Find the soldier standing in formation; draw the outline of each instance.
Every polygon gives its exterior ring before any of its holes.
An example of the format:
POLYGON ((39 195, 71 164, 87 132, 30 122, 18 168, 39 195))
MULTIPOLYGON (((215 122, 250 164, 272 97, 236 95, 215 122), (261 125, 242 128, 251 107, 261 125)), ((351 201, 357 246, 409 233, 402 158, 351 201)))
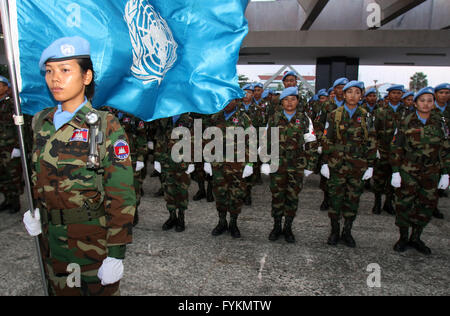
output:
POLYGON ((216 114, 211 117, 211 125, 221 130, 223 137, 223 144, 222 153, 223 162, 216 161, 209 163, 205 163, 205 172, 213 177, 213 187, 219 219, 219 223, 212 231, 212 236, 218 236, 229 230, 232 237, 237 238, 241 237, 240 231, 237 225, 237 221, 243 205, 248 185, 246 178, 250 177, 253 173, 253 164, 249 162, 248 141, 244 144, 237 143, 235 148, 234 140, 231 149, 233 152, 233 161, 225 161, 225 153, 227 153, 225 146, 227 143, 227 128, 242 128, 245 130, 252 126, 251 120, 244 109, 240 108, 237 100, 232 100, 224 110, 216 114), (245 162, 241 162, 237 160, 240 155, 245 155, 245 162), (230 213, 230 223, 228 226, 227 217, 227 213, 230 213), (239 151, 244 149, 245 153, 239 151))
POLYGON ((373 169, 376 157, 376 140, 372 117, 358 105, 364 90, 364 83, 356 81, 351 81, 343 87, 345 100, 343 106, 333 111, 328 117, 324 134, 323 151, 323 165, 321 170, 322 175, 327 178, 332 208, 329 212, 332 230, 327 243, 335 246, 341 238, 347 246, 355 248, 356 244, 351 234, 352 226, 357 214, 360 196, 363 192, 364 182, 373 176, 373 169), (344 227, 340 238, 340 219, 342 215, 345 220, 344 227))
POLYGON ((401 122, 392 145, 392 153, 390 159, 393 171, 391 184, 396 190, 396 224, 400 231, 400 238, 393 248, 398 252, 405 252, 409 245, 424 254, 428 255, 432 252, 421 239, 422 232, 429 222, 438 202, 438 188, 444 190, 448 188, 449 182, 450 158, 449 125, 434 110, 434 89, 429 87, 421 90, 415 95, 416 112, 411 113, 401 122), (411 236, 409 238, 409 230, 412 226, 411 236))
POLYGON ((76 37, 58 39, 43 52, 40 62, 40 70, 45 72, 45 79, 49 89, 58 105, 36 114, 33 120, 34 140, 32 181, 34 198, 38 208, 31 215, 31 211, 26 212, 23 220, 29 235, 36 236, 40 235, 40 241, 50 293, 52 295, 118 295, 120 280, 123 274, 123 260, 125 256, 126 245, 132 241, 132 226, 136 203, 133 181, 133 173, 127 137, 118 120, 111 114, 93 109, 90 102, 94 94, 95 86, 94 81, 95 75, 90 56, 90 45, 85 39, 76 37), (81 268, 81 288, 70 288, 67 284, 68 273, 67 269, 69 264, 78 264, 81 268), (66 47, 73 47, 68 55, 66 47))
POLYGON ((16 213, 20 211, 20 196, 23 192, 22 179, 21 153, 19 149, 19 145, 17 132, 17 128, 11 118, 11 114, 14 110, 13 100, 8 96, 9 82, 5 77, 0 76, 0 191, 4 196, 4 200, 0 207, 0 211, 4 211, 8 210, 11 214, 16 213))
POLYGON ((297 212, 299 199, 299 195, 303 187, 303 179, 312 174, 317 161, 317 139, 314 132, 313 123, 306 114, 297 111, 297 107, 299 102, 298 89, 293 86, 284 90, 280 98, 284 111, 277 113, 269 119, 268 126, 268 139, 271 140, 271 128, 275 127, 279 128, 279 144, 269 144, 267 150, 271 151, 271 146, 279 146, 279 161, 277 170, 271 170, 270 164, 263 164, 261 168, 262 173, 271 176, 270 189, 272 193, 272 209, 271 214, 274 220, 274 227, 269 236, 269 240, 276 241, 283 234, 287 242, 291 243, 295 242, 295 237, 292 231, 292 224, 297 212), (282 230, 282 221, 283 215, 285 218, 284 228, 282 230))

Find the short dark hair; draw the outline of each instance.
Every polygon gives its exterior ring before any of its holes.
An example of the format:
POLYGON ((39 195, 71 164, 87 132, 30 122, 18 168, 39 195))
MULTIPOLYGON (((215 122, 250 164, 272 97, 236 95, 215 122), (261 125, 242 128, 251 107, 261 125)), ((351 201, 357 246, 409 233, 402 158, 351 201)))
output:
POLYGON ((91 83, 87 86, 86 85, 85 95, 88 100, 91 101, 95 94, 95 73, 92 61, 90 58, 78 58, 77 61, 81 68, 84 75, 88 70, 92 70, 92 79, 91 83))

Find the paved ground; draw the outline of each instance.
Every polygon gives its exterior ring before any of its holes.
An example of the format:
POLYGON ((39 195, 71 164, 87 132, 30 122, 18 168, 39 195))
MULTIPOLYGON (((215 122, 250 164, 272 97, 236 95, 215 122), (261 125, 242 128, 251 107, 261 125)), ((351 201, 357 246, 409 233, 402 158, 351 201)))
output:
MULTIPOLYGON (((143 198, 140 211, 140 222, 134 231, 134 242, 128 249, 125 265, 125 275, 121 284, 122 295, 171 295, 194 296, 218 295, 235 296, 271 295, 276 296, 311 295, 450 295, 450 199, 440 199, 440 207, 446 218, 442 220, 433 219, 424 232, 423 240, 433 249, 433 256, 426 257, 411 249, 403 254, 395 253, 391 248, 399 237, 392 217, 386 214, 376 216, 371 214, 373 196, 370 192, 363 195, 360 207, 360 214, 354 226, 354 236, 358 245, 356 249, 350 249, 342 245, 331 247, 325 243, 330 229, 327 214, 319 211, 322 195, 318 188, 319 178, 313 175, 306 182, 300 197, 300 209, 294 223, 294 231, 297 241, 294 245, 286 244, 284 238, 272 244, 267 238, 272 226, 270 211, 271 196, 268 186, 268 178, 264 178, 264 185, 255 187, 252 207, 245 207, 238 223, 243 237, 235 241, 227 234, 214 239, 210 233, 218 221, 214 203, 200 202, 191 202, 190 211, 187 215, 187 228, 184 233, 162 232, 161 227, 167 216, 163 199, 151 197, 158 187, 155 178, 147 178, 144 184, 146 194, 143 198), (370 274, 366 268, 373 263, 378 264, 381 269, 381 288, 371 288, 366 284, 370 274)), ((0 295, 41 295, 42 291, 33 240, 28 236, 21 222, 21 215, 0 214, 0 295)), ((191 199, 196 190, 195 182, 191 187, 191 199)), ((23 206, 26 200, 22 196, 23 206)))

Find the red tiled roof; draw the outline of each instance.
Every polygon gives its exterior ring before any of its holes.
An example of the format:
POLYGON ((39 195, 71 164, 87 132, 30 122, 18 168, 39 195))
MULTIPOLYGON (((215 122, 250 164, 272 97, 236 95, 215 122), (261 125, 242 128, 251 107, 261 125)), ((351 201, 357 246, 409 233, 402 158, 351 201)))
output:
MULTIPOLYGON (((268 75, 260 75, 258 76, 261 81, 265 81, 269 80, 272 76, 268 75)), ((303 76, 304 79, 308 81, 314 81, 316 80, 316 76, 303 76)), ((281 81, 283 78, 283 76, 281 75, 275 78, 276 81, 281 81)))

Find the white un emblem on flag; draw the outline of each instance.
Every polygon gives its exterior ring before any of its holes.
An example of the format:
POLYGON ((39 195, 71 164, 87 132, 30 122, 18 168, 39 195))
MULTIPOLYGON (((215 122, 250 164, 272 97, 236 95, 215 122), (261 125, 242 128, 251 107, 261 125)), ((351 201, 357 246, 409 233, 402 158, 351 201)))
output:
POLYGON ((166 22, 154 9, 148 2, 148 0, 130 0, 126 5, 124 18, 128 25, 133 51, 133 64, 131 68, 132 73, 136 78, 141 80, 145 85, 156 81, 160 84, 168 70, 172 68, 177 59, 176 51, 178 46, 174 39, 171 31, 166 22))

